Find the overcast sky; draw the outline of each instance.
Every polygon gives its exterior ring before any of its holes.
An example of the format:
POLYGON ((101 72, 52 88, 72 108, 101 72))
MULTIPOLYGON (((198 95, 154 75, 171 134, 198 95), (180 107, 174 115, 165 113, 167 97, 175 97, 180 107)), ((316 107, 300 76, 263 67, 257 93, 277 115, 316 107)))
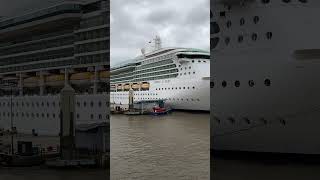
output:
POLYGON ((203 49, 209 51, 210 43, 210 11, 209 0, 111 0, 111 66, 125 60, 133 58, 141 53, 141 48, 145 47, 147 43, 155 37, 155 35, 160 35, 163 47, 190 47, 203 49))

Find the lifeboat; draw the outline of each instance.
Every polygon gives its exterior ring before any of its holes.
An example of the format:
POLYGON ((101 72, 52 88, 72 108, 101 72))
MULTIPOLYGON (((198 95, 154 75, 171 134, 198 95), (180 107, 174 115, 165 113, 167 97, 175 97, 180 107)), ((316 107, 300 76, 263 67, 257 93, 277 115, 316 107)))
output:
POLYGON ((130 90, 130 85, 129 84, 125 84, 124 86, 124 90, 130 90))
POLYGON ((110 72, 108 71, 100 71, 99 74, 100 80, 103 81, 109 81, 110 76, 110 72))
POLYGON ((131 86, 133 90, 138 90, 140 87, 141 86, 137 83, 133 83, 131 86))
POLYGON ((143 82, 141 85, 141 89, 146 90, 148 90, 150 86, 151 85, 147 82, 143 82))
POLYGON ((79 73, 76 73, 71 75, 70 78, 70 83, 76 85, 82 85, 91 84, 91 79, 93 78, 94 74, 90 72, 83 72, 79 73))
POLYGON ((51 87, 60 86, 64 86, 65 78, 65 76, 61 74, 57 74, 55 75, 51 75, 46 77, 45 82, 47 86, 53 86, 51 87))
POLYGON ((32 88, 37 87, 39 86, 39 82, 40 78, 36 76, 32 76, 34 77, 29 77, 25 79, 24 78, 23 84, 24 84, 23 86, 28 88, 32 88))
POLYGON ((117 91, 122 91, 122 84, 118 84, 117 87, 117 91))

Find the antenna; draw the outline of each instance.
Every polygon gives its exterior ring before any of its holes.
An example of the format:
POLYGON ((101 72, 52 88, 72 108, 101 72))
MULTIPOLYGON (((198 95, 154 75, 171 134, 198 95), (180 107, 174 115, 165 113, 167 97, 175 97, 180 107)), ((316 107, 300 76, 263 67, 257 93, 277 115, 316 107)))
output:
POLYGON ((161 38, 157 35, 155 39, 154 38, 155 42, 155 50, 158 50, 162 48, 161 42, 161 38))

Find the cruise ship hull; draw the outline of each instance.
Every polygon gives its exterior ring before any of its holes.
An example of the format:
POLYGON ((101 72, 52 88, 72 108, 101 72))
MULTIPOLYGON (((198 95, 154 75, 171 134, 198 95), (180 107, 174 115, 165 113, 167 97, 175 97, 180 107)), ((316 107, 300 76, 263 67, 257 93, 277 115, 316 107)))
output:
MULTIPOLYGON (((316 141, 320 134, 319 128, 320 106, 320 86, 317 82, 320 80, 317 75, 320 67, 320 63, 315 61, 298 61, 279 51, 277 52, 270 52, 260 56, 259 62, 251 62, 253 56, 258 57, 259 54, 247 55, 248 60, 242 59, 242 62, 233 62, 233 64, 219 61, 215 65, 213 75, 216 79, 215 84, 211 91, 213 99, 212 104, 212 145, 211 149, 218 150, 266 152, 310 154, 320 154, 320 142, 316 141), (235 86, 236 81, 240 81, 240 87, 235 86), (227 82, 226 88, 222 86, 223 81, 227 82), (276 53, 280 56, 276 58, 271 55, 276 53), (238 69, 237 71, 231 72, 231 68, 238 69), (250 80, 254 83, 250 85, 250 80)), ((222 54, 216 53, 217 59, 222 54)), ((233 59, 232 55, 228 55, 233 59)))
MULTIPOLYGON (((134 96, 134 101, 136 102, 142 100, 148 100, 165 99, 167 105, 173 109, 180 110, 189 110, 210 111, 210 84, 209 79, 189 79, 183 80, 179 78, 174 79, 166 79, 154 81, 150 81, 150 89, 147 91, 135 91, 134 96)), ((111 98, 110 102, 112 102, 115 104, 128 104, 128 92, 111 92, 111 98)))

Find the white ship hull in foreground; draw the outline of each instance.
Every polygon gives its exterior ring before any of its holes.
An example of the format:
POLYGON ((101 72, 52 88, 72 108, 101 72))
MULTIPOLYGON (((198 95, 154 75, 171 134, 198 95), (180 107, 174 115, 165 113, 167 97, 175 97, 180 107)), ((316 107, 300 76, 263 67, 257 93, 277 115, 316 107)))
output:
POLYGON ((320 64, 319 33, 320 27, 317 17, 319 13, 320 2, 312 1, 305 3, 299 1, 286 3, 282 2, 264 1, 245 1, 242 6, 239 1, 213 1, 212 8, 213 17, 211 23, 213 29, 211 33, 212 51, 215 60, 211 70, 212 84, 212 105, 211 125, 213 130, 211 135, 212 143, 211 149, 216 150, 262 152, 313 154, 320 154, 319 128, 320 124, 320 95, 319 74, 320 64))

